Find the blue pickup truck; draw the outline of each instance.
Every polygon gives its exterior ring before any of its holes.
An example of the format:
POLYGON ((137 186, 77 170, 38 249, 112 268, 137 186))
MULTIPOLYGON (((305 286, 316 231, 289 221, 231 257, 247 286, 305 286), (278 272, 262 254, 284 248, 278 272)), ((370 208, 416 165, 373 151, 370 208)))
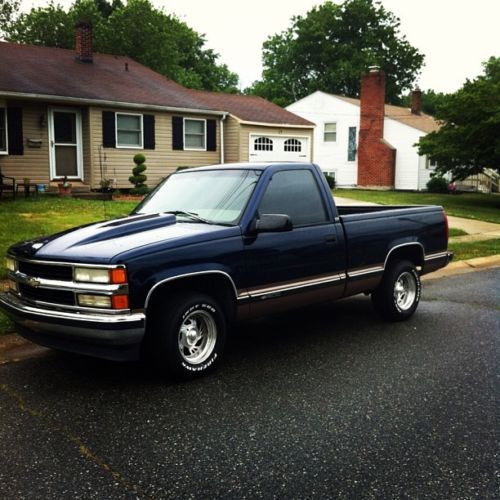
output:
POLYGON ((438 206, 409 206, 337 207, 321 170, 313 164, 281 163, 277 164, 232 164, 189 169, 170 175, 127 217, 83 226, 54 235, 13 245, 8 251, 7 260, 9 291, 0 295, 0 308, 11 318, 20 334, 44 346, 115 360, 133 360, 146 356, 159 368, 179 378, 190 379, 213 369, 223 352, 228 324, 361 293, 370 294, 375 310, 388 320, 405 320, 415 312, 421 295, 420 276, 447 265, 452 256, 447 250, 448 232, 446 213, 438 206))

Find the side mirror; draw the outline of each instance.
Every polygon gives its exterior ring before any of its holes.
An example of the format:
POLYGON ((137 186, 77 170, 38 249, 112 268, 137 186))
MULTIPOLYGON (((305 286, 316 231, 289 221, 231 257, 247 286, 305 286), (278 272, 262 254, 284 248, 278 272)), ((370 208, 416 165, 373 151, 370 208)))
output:
POLYGON ((261 214, 259 219, 255 223, 255 230, 257 233, 272 232, 283 232, 292 230, 293 226, 289 216, 282 214, 261 214))

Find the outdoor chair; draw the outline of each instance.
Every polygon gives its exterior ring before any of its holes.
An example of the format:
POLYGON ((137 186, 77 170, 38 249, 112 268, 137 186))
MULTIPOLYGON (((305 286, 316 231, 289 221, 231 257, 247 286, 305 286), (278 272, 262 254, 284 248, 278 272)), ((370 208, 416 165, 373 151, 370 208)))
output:
POLYGON ((4 190, 5 191, 12 191, 13 195, 13 199, 15 199, 16 195, 16 183, 15 178, 3 175, 1 169, 0 170, 0 198, 2 198, 4 190))

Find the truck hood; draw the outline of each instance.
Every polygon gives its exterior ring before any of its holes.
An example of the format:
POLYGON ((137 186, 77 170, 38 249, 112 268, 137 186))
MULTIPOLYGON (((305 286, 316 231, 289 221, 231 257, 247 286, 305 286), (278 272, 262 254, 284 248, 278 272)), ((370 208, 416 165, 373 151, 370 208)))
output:
POLYGON ((108 263, 121 254, 150 245, 156 245, 161 242, 171 241, 170 247, 177 247, 190 244, 237 235, 241 232, 238 226, 229 227, 225 226, 191 222, 178 222, 174 215, 166 214, 154 214, 152 215, 138 215, 90 224, 72 229, 49 236, 27 241, 13 245, 8 252, 14 256, 34 259, 95 263, 108 263))

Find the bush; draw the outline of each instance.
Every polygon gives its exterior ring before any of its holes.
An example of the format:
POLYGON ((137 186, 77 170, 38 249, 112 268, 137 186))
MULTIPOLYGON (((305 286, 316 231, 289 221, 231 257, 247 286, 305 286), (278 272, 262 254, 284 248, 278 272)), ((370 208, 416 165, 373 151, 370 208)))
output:
POLYGON ((131 194, 146 194, 149 190, 145 182, 147 180, 147 176, 143 173, 147 168, 145 163, 146 159, 144 155, 139 153, 134 156, 133 160, 136 165, 132 170, 133 175, 129 177, 129 181, 135 186, 130 191, 131 194))
POLYGON ((428 182, 426 186, 427 186, 428 191, 434 193, 447 193, 448 191, 448 182, 444 177, 440 176, 433 176, 428 182))
POLYGON ((334 189, 336 185, 336 183, 335 178, 327 173, 324 174, 327 182, 330 188, 330 189, 334 189))
POLYGON ((176 170, 177 171, 179 171, 191 168, 192 167, 186 166, 178 166, 176 170))

